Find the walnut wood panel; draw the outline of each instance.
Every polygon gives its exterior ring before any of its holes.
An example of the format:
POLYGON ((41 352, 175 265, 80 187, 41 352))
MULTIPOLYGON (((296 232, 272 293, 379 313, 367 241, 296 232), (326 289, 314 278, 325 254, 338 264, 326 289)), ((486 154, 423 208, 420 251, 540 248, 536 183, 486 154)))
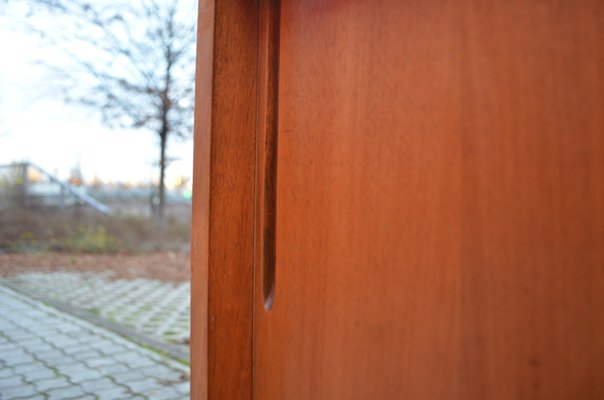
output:
MULTIPOLYGON (((276 220, 276 289, 273 307, 267 312, 258 290, 254 303, 254 399, 604 399, 604 9, 602 1, 517 1, 281 0, 280 24, 276 220)), ((256 285, 262 284, 261 270, 256 262, 256 285)))
POLYGON ((243 399, 251 397, 253 267, 254 191, 257 74, 258 4, 253 1, 201 0, 199 9, 198 52, 196 87, 194 188, 192 251, 191 399, 243 399))

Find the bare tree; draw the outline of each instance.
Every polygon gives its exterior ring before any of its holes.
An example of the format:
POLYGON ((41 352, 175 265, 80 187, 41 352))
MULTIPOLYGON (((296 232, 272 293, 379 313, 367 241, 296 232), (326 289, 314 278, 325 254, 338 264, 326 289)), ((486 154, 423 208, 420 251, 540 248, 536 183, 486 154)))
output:
POLYGON ((65 57, 56 61, 42 60, 43 64, 52 70, 54 84, 67 102, 80 104, 99 111, 105 124, 111 127, 144 128, 158 135, 159 143, 159 173, 157 219, 163 221, 165 204, 165 175, 168 164, 167 147, 169 137, 188 137, 192 131, 196 26, 195 0, 134 0, 130 1, 34 0, 30 9, 28 28, 38 33, 43 40, 61 50, 65 57))

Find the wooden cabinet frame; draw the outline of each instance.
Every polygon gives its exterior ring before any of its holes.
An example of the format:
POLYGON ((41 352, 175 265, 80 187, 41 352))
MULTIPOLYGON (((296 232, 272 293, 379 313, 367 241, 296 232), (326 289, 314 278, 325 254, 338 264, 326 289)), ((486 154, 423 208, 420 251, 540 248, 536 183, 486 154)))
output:
POLYGON ((194 144, 194 186, 192 247, 191 368, 191 399, 240 399, 252 397, 252 308, 254 285, 254 207, 256 150, 259 7, 259 1, 201 0, 199 6, 194 144))

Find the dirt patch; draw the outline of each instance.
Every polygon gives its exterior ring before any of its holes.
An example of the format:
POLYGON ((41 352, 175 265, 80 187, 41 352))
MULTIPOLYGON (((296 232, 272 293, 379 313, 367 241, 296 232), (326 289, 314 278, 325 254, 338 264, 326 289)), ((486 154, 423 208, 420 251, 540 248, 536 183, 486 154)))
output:
POLYGON ((181 282, 190 280, 190 255, 182 252, 162 251, 139 254, 69 254, 53 252, 29 253, 8 253, 0 254, 0 276, 11 276, 28 272, 53 272, 58 271, 100 272, 111 271, 111 278, 118 279, 128 279, 145 278, 171 282, 181 282))

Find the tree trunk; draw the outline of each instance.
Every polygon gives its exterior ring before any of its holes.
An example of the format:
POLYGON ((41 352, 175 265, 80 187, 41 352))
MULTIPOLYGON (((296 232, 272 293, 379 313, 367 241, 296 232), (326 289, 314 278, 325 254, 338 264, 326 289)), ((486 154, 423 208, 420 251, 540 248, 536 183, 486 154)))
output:
POLYGON ((163 126, 160 135, 160 158, 159 162, 160 170, 160 174, 158 187, 158 191, 159 203, 157 206, 157 213, 156 217, 159 224, 163 224, 164 219, 165 199, 165 180, 166 158, 167 131, 167 127, 163 126))
POLYGON ((170 127, 168 118, 168 114, 171 108, 170 94, 171 80, 172 56, 172 50, 169 45, 166 50, 166 59, 167 63, 166 68, 165 83, 165 87, 162 94, 161 123, 160 138, 160 169, 159 192, 158 219, 159 224, 163 225, 164 220, 165 202, 165 170, 167 165, 166 162, 166 149, 168 133, 170 132, 170 127))

